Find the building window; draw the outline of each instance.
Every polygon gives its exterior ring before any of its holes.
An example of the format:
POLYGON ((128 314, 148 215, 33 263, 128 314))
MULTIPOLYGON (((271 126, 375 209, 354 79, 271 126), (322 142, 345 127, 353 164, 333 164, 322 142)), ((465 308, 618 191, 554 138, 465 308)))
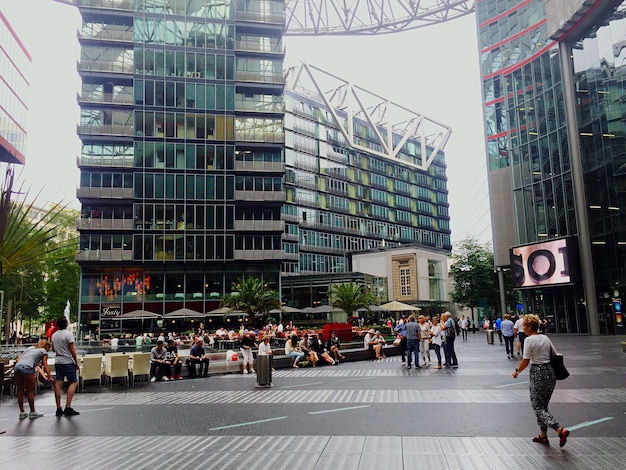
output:
POLYGON ((401 296, 411 296, 411 281, 410 268, 406 267, 404 268, 400 268, 400 280, 401 296))
POLYGON ((441 264, 439 261, 429 260, 428 262, 429 290, 430 300, 434 301, 437 300, 443 300, 443 284, 441 264))

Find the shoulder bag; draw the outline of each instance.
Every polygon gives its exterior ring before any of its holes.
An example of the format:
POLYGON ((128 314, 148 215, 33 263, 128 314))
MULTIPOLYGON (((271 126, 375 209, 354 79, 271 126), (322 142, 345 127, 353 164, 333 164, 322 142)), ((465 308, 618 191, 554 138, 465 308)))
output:
POLYGON ((554 370, 555 374, 557 380, 563 380, 569 377, 570 374, 564 364, 564 356, 556 351, 556 350, 552 344, 551 347, 550 362, 554 370))

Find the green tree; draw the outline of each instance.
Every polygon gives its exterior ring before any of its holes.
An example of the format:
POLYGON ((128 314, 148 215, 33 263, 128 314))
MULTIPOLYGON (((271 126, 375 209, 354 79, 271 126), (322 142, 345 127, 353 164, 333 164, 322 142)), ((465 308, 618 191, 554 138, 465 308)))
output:
MULTIPOLYGON (((42 270, 45 275, 45 300, 43 304, 43 320, 48 321, 54 320, 63 314, 68 299, 71 306, 78 306, 80 274, 80 266, 73 260, 79 246, 75 228, 76 221, 79 215, 78 211, 67 209, 60 214, 57 226, 57 237, 67 240, 63 247, 59 249, 56 256, 43 262, 42 270)), ((70 319, 75 322, 77 318, 77 309, 73 307, 70 311, 70 319)))
POLYGON ((245 312, 248 318, 253 318, 256 313, 266 314, 270 309, 279 308, 281 304, 279 298, 279 294, 275 291, 269 288, 268 285, 258 278, 238 278, 232 285, 232 291, 225 295, 221 305, 227 307, 245 312))
POLYGON ((363 285, 358 283, 343 283, 331 285, 331 288, 329 297, 333 305, 343 310, 350 318, 358 308, 367 307, 375 302, 375 296, 370 292, 366 292, 363 285))
POLYGON ((453 288, 450 294, 452 300, 461 307, 473 309, 484 303, 493 307, 497 312, 499 304, 499 291, 497 277, 494 268, 494 254, 488 247, 481 245, 475 238, 469 237, 460 242, 451 256, 452 262, 450 269, 453 279, 453 288))

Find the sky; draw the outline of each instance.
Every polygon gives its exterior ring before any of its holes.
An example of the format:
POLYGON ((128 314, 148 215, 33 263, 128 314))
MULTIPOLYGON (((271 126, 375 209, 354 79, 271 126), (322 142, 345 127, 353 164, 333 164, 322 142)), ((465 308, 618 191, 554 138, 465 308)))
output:
MULTIPOLYGON (((479 59, 474 14, 452 21, 415 30, 385 35, 349 37, 285 37, 286 52, 285 67, 295 66, 302 62, 316 66, 356 85, 451 127, 452 135, 445 148, 447 168, 451 224, 453 243, 472 235, 482 243, 490 243, 491 235, 482 111, 479 59)), ((62 202, 75 209, 81 208, 75 196, 79 181, 79 171, 76 164, 80 151, 80 142, 76 134, 79 115, 77 98, 81 83, 76 70, 79 53, 77 34, 80 24, 80 16, 75 8, 48 0, 0 0, 0 9, 12 25, 31 55, 28 136, 26 162, 19 179, 40 206, 49 201, 62 202)))

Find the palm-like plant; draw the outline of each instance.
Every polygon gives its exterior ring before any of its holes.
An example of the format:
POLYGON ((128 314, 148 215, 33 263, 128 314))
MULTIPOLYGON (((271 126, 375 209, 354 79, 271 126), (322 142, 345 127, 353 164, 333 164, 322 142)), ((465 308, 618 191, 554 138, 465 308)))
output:
POLYGON ((29 216, 34 209, 34 201, 29 204, 19 201, 12 201, 14 177, 12 168, 8 167, 6 177, 0 195, 0 276, 8 272, 43 260, 69 256, 67 252, 62 250, 73 240, 56 238, 57 232, 57 221, 63 212, 65 205, 55 204, 37 219, 33 221, 29 216))
POLYGON ((375 302, 375 296, 370 292, 366 292, 363 285, 358 283, 343 283, 332 285, 330 292, 330 299, 333 305, 343 310, 349 317, 352 316, 357 309, 363 307, 369 308, 367 307, 375 302))
POLYGON ((280 307, 280 302, 278 292, 268 288, 268 285, 258 278, 245 278, 247 279, 238 278, 232 285, 232 292, 225 295, 221 305, 227 307, 242 311, 246 313, 248 317, 253 318, 256 313, 267 313, 270 309, 280 307))

